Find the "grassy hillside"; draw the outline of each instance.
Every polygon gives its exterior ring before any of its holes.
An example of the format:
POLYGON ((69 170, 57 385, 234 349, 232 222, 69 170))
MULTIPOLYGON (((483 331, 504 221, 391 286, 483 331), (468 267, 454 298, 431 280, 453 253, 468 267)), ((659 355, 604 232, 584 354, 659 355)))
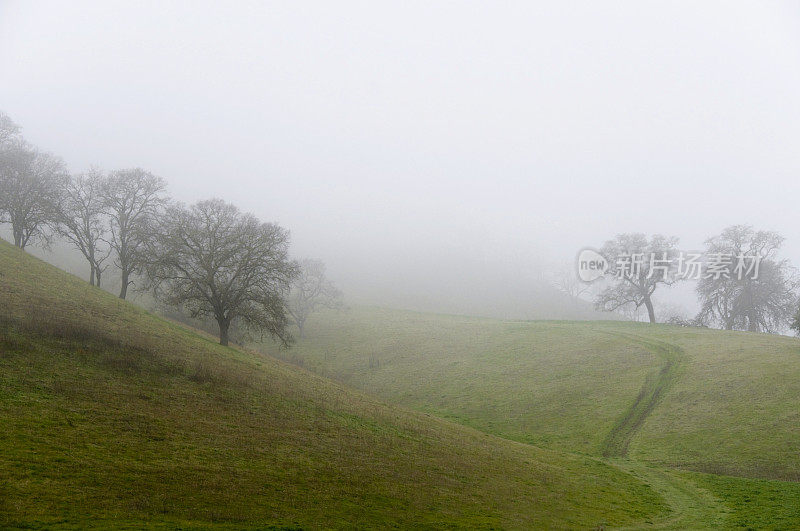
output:
POLYGON ((717 499, 728 523, 776 521, 800 526, 800 514, 783 511, 786 499, 800 505, 800 490, 791 482, 800 478, 800 341, 794 338, 745 333, 616 322, 511 322, 365 308, 322 314, 307 325, 307 338, 284 356, 290 361, 400 404, 454 420, 492 434, 547 447, 649 465, 648 471, 618 463, 639 476, 656 469, 669 473, 647 481, 664 495, 677 500, 682 489, 692 488, 717 499), (671 468, 719 475, 668 472, 671 468), (765 492, 781 492, 771 497, 782 503, 769 503, 765 492))
MULTIPOLYGON (((431 526, 592 527, 601 524, 640 525, 667 510, 660 497, 641 480, 596 459, 566 454, 509 441, 421 413, 399 409, 280 361, 216 345, 210 340, 147 313, 0 242, 0 432, 0 527, 31 526, 101 527, 152 524, 186 527, 216 525, 236 528, 274 526, 331 527, 423 524, 431 526)), ((649 361, 634 370, 647 371, 649 361)))
POLYGON ((423 410, 519 441, 588 453, 598 453, 606 433, 611 430, 620 413, 636 396, 644 379, 659 366, 659 359, 644 347, 610 334, 599 334, 589 327, 576 327, 569 323, 546 323, 532 326, 528 323, 457 317, 378 309, 358 309, 347 312, 331 312, 309 324, 308 337, 284 355, 289 359, 300 360, 309 368, 383 397, 390 401, 423 410))
POLYGON ((800 481, 800 341, 796 338, 751 333, 657 327, 646 332, 649 337, 676 345, 685 352, 684 376, 676 380, 673 388, 653 412, 632 444, 632 451, 637 457, 666 464, 676 464, 694 470, 740 476, 800 481))

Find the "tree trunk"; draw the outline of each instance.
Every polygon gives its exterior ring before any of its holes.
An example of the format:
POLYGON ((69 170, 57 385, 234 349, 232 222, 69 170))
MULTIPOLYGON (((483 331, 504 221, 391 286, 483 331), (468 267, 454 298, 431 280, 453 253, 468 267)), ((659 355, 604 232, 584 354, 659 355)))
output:
POLYGON ((220 345, 228 346, 229 342, 229 326, 230 324, 228 320, 224 319, 218 319, 219 330, 220 340, 220 345))
POLYGON ((649 322, 652 323, 656 323, 656 320, 653 305, 651 300, 649 296, 645 296, 644 299, 644 303, 646 307, 648 312, 649 322))
MULTIPOLYGON (((90 265, 90 285, 95 286, 95 280, 96 274, 95 276, 96 270, 97 272, 97 277, 99 277, 99 272, 96 267, 93 249, 89 249, 88 251, 84 253, 84 254, 88 261, 90 265)), ((99 280, 96 284, 99 285, 99 280)))
POLYGON ((22 232, 16 229, 13 230, 14 238, 14 242, 15 246, 19 248, 24 249, 24 245, 22 236, 22 232))
POLYGON ((299 336, 300 338, 304 338, 304 320, 302 321, 298 321, 297 324, 299 332, 299 336))
POLYGON ((129 273, 124 267, 122 270, 122 279, 121 290, 119 296, 120 299, 126 299, 128 287, 130 282, 129 281, 129 273))

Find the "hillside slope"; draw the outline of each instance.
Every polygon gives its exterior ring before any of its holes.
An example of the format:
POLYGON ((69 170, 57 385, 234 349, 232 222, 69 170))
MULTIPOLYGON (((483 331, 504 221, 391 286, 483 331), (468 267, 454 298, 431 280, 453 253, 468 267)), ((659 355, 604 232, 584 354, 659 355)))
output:
POLYGON ((587 457, 573 456, 509 441, 425 415, 391 407, 365 395, 276 360, 217 345, 207 339, 147 313, 0 242, 0 462, 0 527, 35 526, 101 527, 150 524, 245 527, 282 526, 327 527, 421 524, 437 527, 456 525, 519 527, 592 527, 600 524, 637 525, 666 510, 660 498, 642 482, 616 468, 587 457))
POLYGON ((641 464, 655 469, 651 486, 661 485, 674 493, 678 504, 682 489, 708 489, 726 502, 732 523, 758 526, 779 521, 784 525, 800 525, 800 514, 780 508, 800 505, 800 427, 800 340, 791 337, 622 322, 499 321, 371 308, 358 308, 344 312, 326 312, 307 324, 307 337, 293 350, 282 354, 286 359, 399 404, 457 421, 488 433, 540 446, 603 457, 627 470, 642 472, 641 464), (691 482, 672 488, 668 484, 685 479, 691 482), (664 468, 681 468, 679 473, 664 468))

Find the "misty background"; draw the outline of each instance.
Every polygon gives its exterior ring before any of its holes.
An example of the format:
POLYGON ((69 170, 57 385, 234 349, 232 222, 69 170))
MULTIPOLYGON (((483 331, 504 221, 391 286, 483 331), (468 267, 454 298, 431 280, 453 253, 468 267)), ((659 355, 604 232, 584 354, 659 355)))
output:
MULTIPOLYGON (((800 189, 800 7, 797 3, 673 2, 568 3, 370 2, 239 2, 228 5, 208 2, 0 2, 0 108, 19 124, 29 142, 63 157, 72 172, 140 166, 168 180, 170 195, 186 203, 217 196, 292 231, 292 255, 322 259, 350 303, 517 318, 572 317, 577 313, 550 284, 553 273, 571 266, 581 247, 598 247, 620 231, 679 235, 682 250, 702 249, 705 239, 736 223, 777 231, 787 237, 782 255, 800 264, 797 205, 800 189)), ((657 292, 657 301, 696 307, 690 284, 657 292)))

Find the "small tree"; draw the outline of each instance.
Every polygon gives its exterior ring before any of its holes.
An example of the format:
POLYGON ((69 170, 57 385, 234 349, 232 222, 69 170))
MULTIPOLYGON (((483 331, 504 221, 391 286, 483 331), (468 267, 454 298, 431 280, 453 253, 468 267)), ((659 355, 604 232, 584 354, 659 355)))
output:
POLYGON ((650 323, 655 323, 656 319, 652 296, 659 285, 671 285, 675 280, 668 268, 677 254, 678 238, 655 235, 649 240, 644 234, 621 234, 606 242, 600 252, 608 261, 609 267, 606 273, 612 282, 595 299, 595 307, 604 311, 614 311, 627 306, 638 308, 644 306, 647 310, 650 323))
POLYGON ((105 205, 101 192, 103 185, 104 175, 98 170, 91 170, 85 173, 69 179, 66 185, 60 210, 60 218, 59 233, 84 255, 90 266, 90 284, 101 286, 101 276, 106 267, 103 265, 110 252, 105 243, 107 232, 106 216, 104 215, 105 205))
POLYGON ((19 139, 20 127, 4 113, 0 111, 0 148, 5 145, 12 143, 19 139))
POLYGON ((243 214, 235 206, 217 199, 197 203, 188 208, 182 205, 171 205, 162 220, 150 250, 150 258, 147 271, 158 297, 168 304, 186 308, 194 318, 209 316, 217 320, 221 345, 228 345, 230 324, 237 320, 248 328, 267 333, 287 344, 290 338, 286 331, 288 322, 285 299, 297 271, 296 265, 288 259, 289 234, 286 230, 275 224, 261 222, 251 214, 243 214))
POLYGON ((151 235, 151 226, 166 203, 165 192, 166 184, 163 179, 139 168, 114 171, 103 181, 100 192, 109 220, 109 243, 115 255, 115 265, 121 270, 121 286, 119 297, 125 300, 128 289, 132 282, 131 276, 141 270, 146 260, 144 252, 151 235))
POLYGON ((574 308, 578 308, 582 296, 591 292, 593 285, 582 281, 578 276, 574 266, 564 266, 552 276, 552 283, 554 287, 569 298, 574 308))
POLYGON ((287 309, 294 323, 298 327, 300 338, 304 337, 304 327, 309 315, 321 308, 336 308, 341 306, 342 294, 326 276, 324 263, 318 260, 304 259, 299 263, 299 273, 293 282, 288 300, 287 309))
POLYGON ((796 289, 798 284, 794 269, 787 260, 776 258, 785 238, 772 231, 756 231, 745 225, 727 227, 721 234, 707 240, 707 256, 727 257, 731 262, 730 273, 723 275, 704 275, 698 283, 696 290, 701 303, 700 319, 717 324, 728 330, 740 330, 774 332, 784 329, 790 322, 797 307, 796 289), (758 259, 758 268, 753 270, 751 274, 732 274, 739 257, 758 259))
POLYGON ((58 223, 61 197, 68 176, 61 160, 49 154, 41 152, 18 140, 4 145, 0 153, 0 220, 11 224, 15 246, 24 249, 31 243, 49 244, 53 227, 58 223))

